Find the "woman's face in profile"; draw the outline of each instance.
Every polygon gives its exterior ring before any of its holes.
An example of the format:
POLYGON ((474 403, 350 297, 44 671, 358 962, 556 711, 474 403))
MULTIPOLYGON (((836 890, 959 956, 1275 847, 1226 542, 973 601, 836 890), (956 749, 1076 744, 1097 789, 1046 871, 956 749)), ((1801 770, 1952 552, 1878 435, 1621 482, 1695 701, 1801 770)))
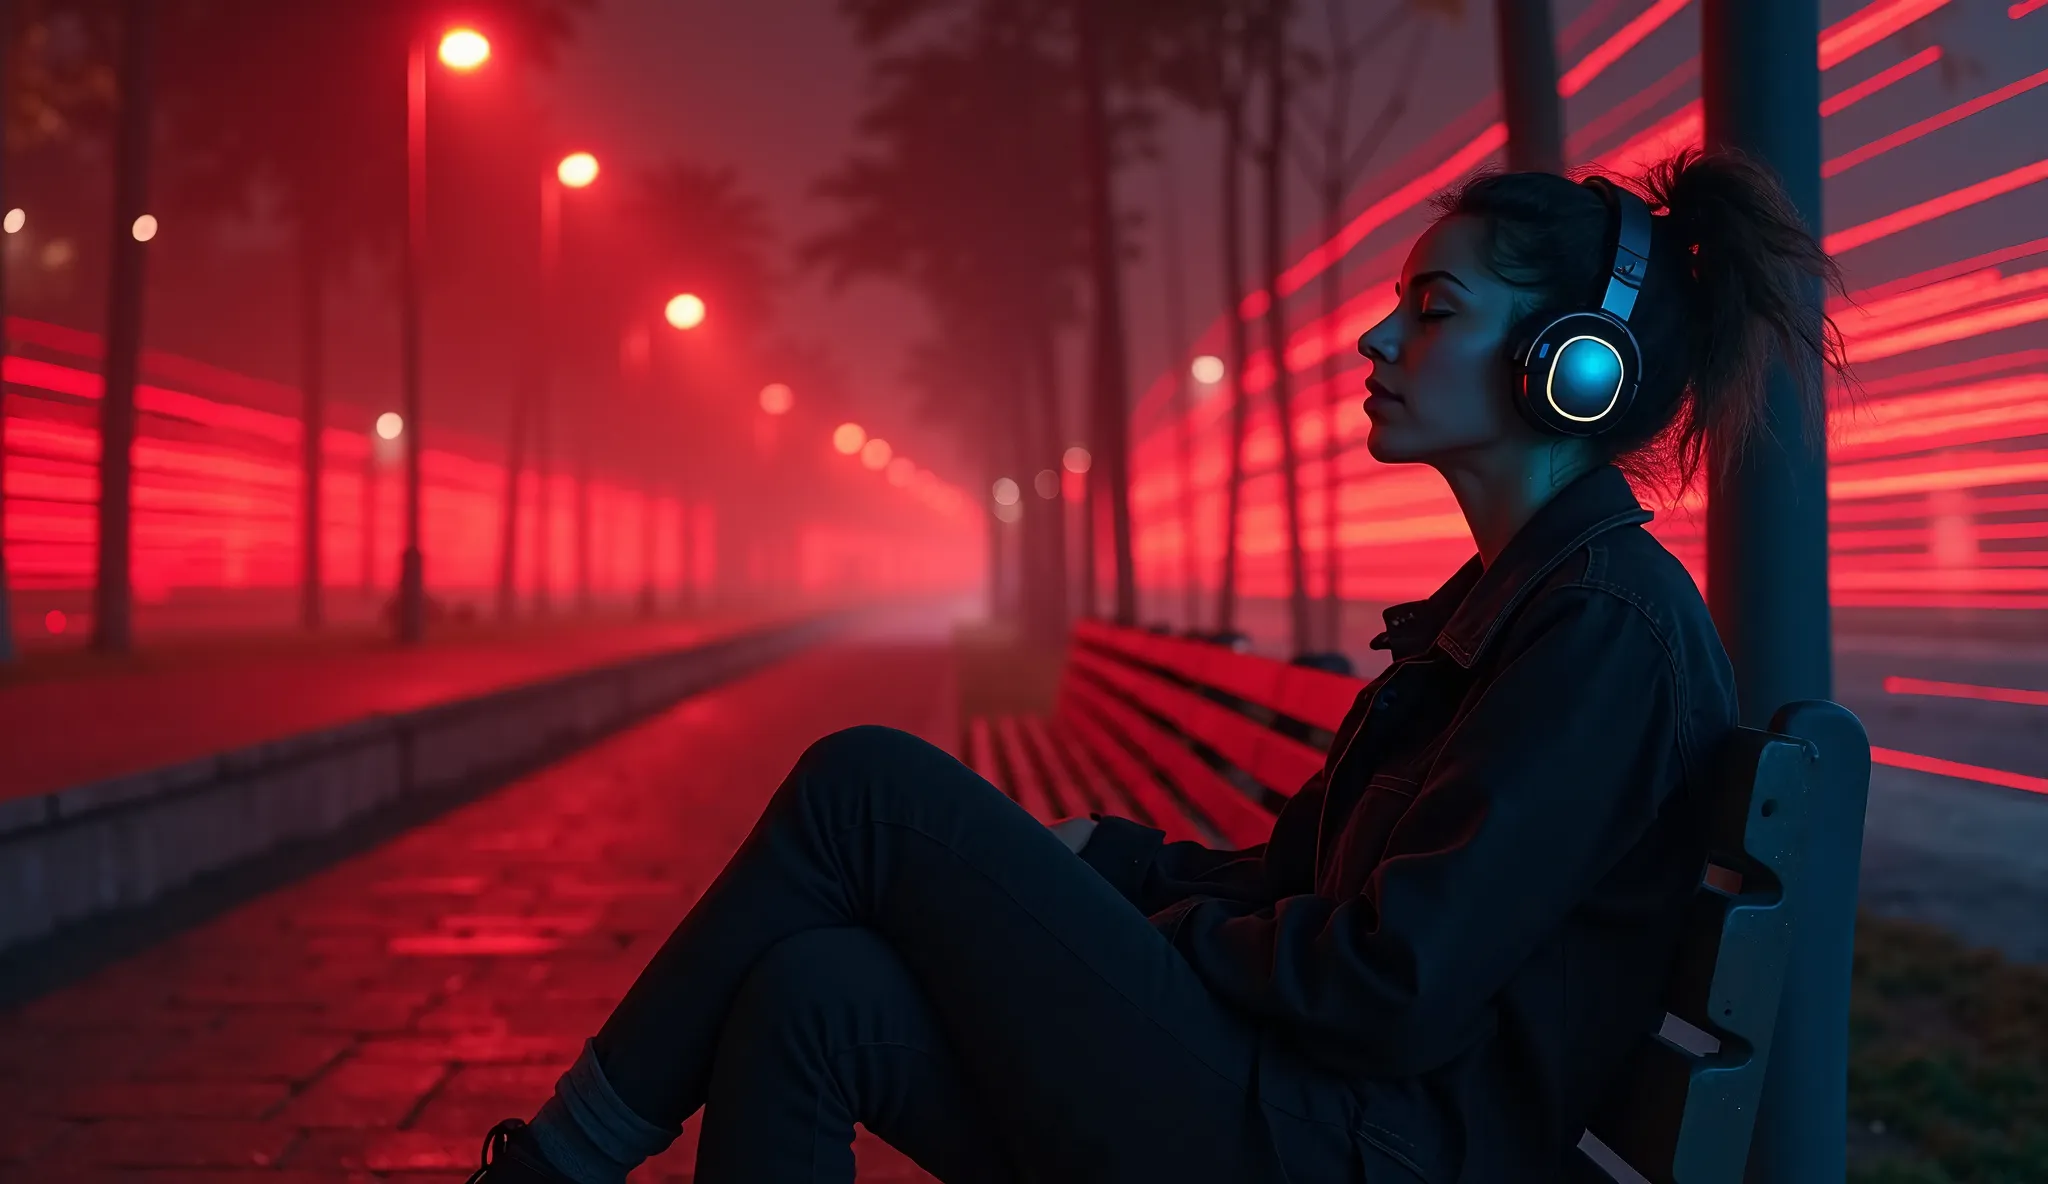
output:
POLYGON ((1397 308, 1359 339, 1359 352, 1373 362, 1364 409, 1370 421, 1368 451, 1382 463, 1437 463, 1515 436, 1533 435, 1511 404, 1507 355, 1516 316, 1515 291, 1486 266, 1484 228, 1476 218, 1454 217, 1441 220, 1420 238, 1409 255, 1397 288, 1397 308))

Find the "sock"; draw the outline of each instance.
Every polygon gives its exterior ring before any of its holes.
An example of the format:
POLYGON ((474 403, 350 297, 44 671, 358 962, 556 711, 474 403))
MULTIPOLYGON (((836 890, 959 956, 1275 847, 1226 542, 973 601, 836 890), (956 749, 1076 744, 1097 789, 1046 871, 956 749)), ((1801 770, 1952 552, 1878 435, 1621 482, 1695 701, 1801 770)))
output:
POLYGON ((602 1071, 592 1042, 587 1040, 577 1060, 556 1084, 555 1092, 534 1117, 528 1131, 552 1167, 581 1184, 623 1184, 628 1173, 642 1162, 666 1149, 681 1132, 680 1126, 667 1130, 646 1121, 618 1097, 602 1071))

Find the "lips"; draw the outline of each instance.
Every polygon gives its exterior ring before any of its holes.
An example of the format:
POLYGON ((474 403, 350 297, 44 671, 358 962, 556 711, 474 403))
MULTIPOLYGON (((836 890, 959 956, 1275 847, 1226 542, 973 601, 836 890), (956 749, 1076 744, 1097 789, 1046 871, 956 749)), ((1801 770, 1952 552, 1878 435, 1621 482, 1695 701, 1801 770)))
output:
POLYGON ((1369 393, 1373 397, 1397 402, 1402 400, 1402 396, 1388 388, 1374 377, 1368 376, 1365 380, 1365 385, 1369 393))

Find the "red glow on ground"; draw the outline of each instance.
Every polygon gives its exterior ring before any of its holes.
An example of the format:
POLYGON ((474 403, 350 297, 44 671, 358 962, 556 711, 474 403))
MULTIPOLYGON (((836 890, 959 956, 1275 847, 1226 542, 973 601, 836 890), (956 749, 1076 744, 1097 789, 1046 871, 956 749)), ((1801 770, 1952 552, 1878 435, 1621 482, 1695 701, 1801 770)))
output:
POLYGON ((1967 699, 1979 701, 1998 702, 2037 706, 2048 706, 2048 691, 1984 686, 1894 676, 1883 679, 1883 690, 1889 694, 1967 699))
POLYGON ((1872 763, 1972 781, 2039 794, 2048 794, 2048 779, 1873 746, 1871 753, 1872 763))

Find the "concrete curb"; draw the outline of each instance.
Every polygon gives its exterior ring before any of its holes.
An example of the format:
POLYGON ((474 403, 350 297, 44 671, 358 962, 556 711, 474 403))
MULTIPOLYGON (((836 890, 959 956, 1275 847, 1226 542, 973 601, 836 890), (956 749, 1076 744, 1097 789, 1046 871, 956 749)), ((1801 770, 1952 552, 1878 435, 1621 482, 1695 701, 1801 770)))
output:
POLYGON ((295 841, 323 836, 398 802, 502 782, 697 692, 819 640, 843 624, 842 616, 828 615, 753 629, 686 648, 641 656, 410 712, 372 717, 145 772, 0 803, 0 953, 98 916, 148 904, 204 874, 233 867, 295 841))

